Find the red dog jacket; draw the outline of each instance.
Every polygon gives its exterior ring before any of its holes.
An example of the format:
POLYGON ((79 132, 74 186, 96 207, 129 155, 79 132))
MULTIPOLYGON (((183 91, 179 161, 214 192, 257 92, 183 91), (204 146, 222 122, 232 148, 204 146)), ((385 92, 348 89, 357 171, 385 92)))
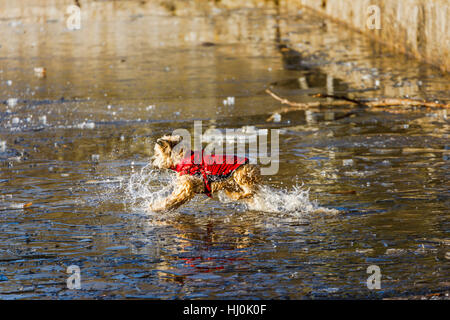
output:
POLYGON ((202 155, 200 160, 200 152, 191 152, 191 156, 183 158, 176 166, 171 167, 171 169, 177 172, 181 175, 202 175, 205 186, 205 194, 210 197, 212 197, 211 192, 211 183, 214 182, 226 179, 236 170, 242 165, 249 163, 249 158, 243 158, 235 156, 221 155, 202 155))

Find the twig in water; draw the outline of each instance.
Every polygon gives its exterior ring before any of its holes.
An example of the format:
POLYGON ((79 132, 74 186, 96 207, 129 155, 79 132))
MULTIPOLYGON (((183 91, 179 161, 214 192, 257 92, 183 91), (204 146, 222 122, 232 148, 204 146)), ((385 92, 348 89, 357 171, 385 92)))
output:
POLYGON ((336 101, 324 102, 310 102, 306 103, 298 102, 293 102, 287 99, 278 96, 269 89, 266 89, 265 92, 272 96, 274 99, 279 101, 283 104, 289 105, 291 107, 284 108, 272 114, 266 121, 273 121, 275 114, 281 114, 297 110, 306 110, 317 109, 321 107, 337 107, 348 106, 353 104, 362 107, 367 107, 376 108, 379 110, 395 113, 403 113, 410 110, 406 110, 398 109, 394 110, 386 107, 422 107, 438 109, 450 109, 450 104, 417 100, 402 98, 389 98, 373 101, 368 101, 353 99, 345 97, 326 94, 318 94, 313 97, 327 97, 337 99, 336 101))

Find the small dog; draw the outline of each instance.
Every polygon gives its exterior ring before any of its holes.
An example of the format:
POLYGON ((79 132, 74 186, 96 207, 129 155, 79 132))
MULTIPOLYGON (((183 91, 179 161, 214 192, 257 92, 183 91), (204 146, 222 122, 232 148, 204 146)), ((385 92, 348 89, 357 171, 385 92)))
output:
POLYGON ((191 154, 180 145, 182 137, 174 135, 166 135, 157 140, 154 149, 153 165, 158 168, 163 169, 170 169, 178 172, 178 176, 176 186, 172 194, 162 201, 151 206, 149 210, 157 212, 175 209, 193 198, 197 194, 203 193, 211 197, 212 194, 220 190, 224 190, 227 196, 233 200, 251 199, 257 190, 261 179, 259 166, 249 164, 248 158, 240 158, 235 156, 213 155, 204 155, 203 152, 193 152, 189 150, 191 154), (174 148, 177 146, 181 148, 174 148))

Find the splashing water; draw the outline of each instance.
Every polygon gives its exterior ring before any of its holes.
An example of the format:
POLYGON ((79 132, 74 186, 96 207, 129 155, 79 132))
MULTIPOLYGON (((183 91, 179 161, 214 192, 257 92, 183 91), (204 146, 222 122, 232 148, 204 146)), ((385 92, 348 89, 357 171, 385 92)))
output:
MULTIPOLYGON (((309 189, 305 189, 300 186, 294 186, 291 190, 285 189, 277 189, 264 185, 259 188, 253 199, 243 202, 247 210, 267 212, 270 213, 280 213, 298 215, 298 216, 311 213, 318 213, 335 214, 339 212, 338 210, 321 207, 316 201, 311 201, 309 198, 309 189)), ((220 200, 223 202, 230 202, 226 200, 224 195, 220 194, 220 200)))
POLYGON ((169 196, 173 190, 176 184, 176 175, 174 174, 166 173, 153 169, 150 164, 144 167, 138 172, 131 174, 127 185, 126 186, 126 200, 133 209, 148 211, 150 205, 154 204, 169 196))
MULTIPOLYGON (((338 210, 321 207, 316 201, 311 201, 309 195, 309 189, 305 189, 301 186, 295 186, 291 189, 276 189, 270 186, 262 185, 252 200, 238 202, 247 210, 258 211, 272 213, 280 213, 298 216, 311 213, 318 213, 335 214, 339 212, 338 210)), ((126 201, 134 210, 151 212, 147 209, 152 205, 169 196, 173 190, 176 184, 176 174, 172 174, 153 169, 150 164, 130 176, 126 189, 126 201)), ((219 192, 219 201, 223 203, 229 203, 234 202, 222 192, 219 192)))

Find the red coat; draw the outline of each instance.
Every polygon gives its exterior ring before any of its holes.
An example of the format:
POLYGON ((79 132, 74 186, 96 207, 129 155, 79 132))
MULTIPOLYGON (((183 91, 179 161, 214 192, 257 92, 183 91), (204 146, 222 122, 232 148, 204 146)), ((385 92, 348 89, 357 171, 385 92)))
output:
POLYGON ((202 159, 200 159, 200 153, 196 153, 192 152, 190 156, 182 159, 177 165, 172 167, 171 169, 177 172, 181 175, 202 175, 205 185, 205 193, 211 198, 211 183, 214 182, 226 179, 236 170, 242 165, 247 164, 250 160, 247 158, 243 158, 235 156, 221 155, 203 155, 202 159))

